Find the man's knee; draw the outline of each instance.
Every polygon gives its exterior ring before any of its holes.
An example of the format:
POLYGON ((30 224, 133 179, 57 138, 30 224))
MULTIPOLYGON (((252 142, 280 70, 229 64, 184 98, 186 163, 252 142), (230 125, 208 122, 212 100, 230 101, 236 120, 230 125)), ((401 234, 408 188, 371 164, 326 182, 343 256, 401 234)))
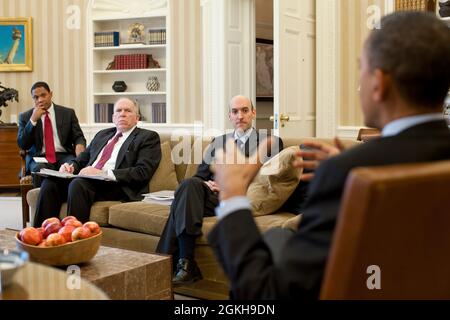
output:
POLYGON ((198 186, 202 186, 204 183, 204 181, 200 179, 195 177, 191 177, 191 178, 184 179, 180 184, 178 188, 178 190, 189 190, 193 188, 197 188, 198 186))
POLYGON ((48 179, 43 179, 42 183, 40 186, 41 189, 40 192, 53 192, 51 193, 58 192, 60 188, 60 187, 56 181, 52 179, 46 178, 48 179))
POLYGON ((86 182, 85 180, 80 178, 75 178, 77 179, 74 179, 70 182, 68 190, 69 195, 72 195, 82 193, 87 190, 86 186, 86 182))

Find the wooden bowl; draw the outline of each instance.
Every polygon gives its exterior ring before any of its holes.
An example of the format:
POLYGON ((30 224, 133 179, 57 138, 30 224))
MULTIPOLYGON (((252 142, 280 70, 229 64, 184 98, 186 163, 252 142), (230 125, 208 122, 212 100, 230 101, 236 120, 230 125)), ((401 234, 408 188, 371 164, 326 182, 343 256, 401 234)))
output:
POLYGON ((102 231, 100 233, 92 237, 85 239, 67 243, 59 246, 51 247, 40 247, 27 244, 23 242, 19 239, 19 234, 17 233, 15 238, 17 247, 27 252, 28 252, 30 261, 36 262, 53 266, 65 266, 84 263, 92 259, 96 254, 100 245, 102 237, 102 231))

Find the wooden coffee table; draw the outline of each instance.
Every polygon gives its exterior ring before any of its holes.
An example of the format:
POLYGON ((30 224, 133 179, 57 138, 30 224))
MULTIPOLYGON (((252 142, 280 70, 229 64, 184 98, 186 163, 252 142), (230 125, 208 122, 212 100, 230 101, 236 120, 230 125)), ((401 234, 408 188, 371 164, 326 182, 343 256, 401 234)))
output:
MULTIPOLYGON (((95 257, 87 263, 79 265, 82 278, 94 284, 105 292, 110 299, 125 300, 152 300, 173 299, 171 277, 172 279, 172 265, 170 256, 155 254, 150 254, 115 248, 101 246, 95 257)), ((14 237, 17 232, 9 230, 0 230, 0 248, 15 249, 16 247, 14 237)), ((66 268, 57 268, 64 270, 66 268)))

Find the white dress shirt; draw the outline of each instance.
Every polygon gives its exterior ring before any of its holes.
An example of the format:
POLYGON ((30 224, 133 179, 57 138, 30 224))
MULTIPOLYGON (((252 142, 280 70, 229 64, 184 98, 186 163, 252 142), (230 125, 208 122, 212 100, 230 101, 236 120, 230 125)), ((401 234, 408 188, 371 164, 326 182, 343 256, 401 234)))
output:
MULTIPOLYGON (((55 146, 55 152, 67 152, 67 150, 63 147, 61 143, 58 135, 58 131, 56 123, 54 104, 52 103, 48 110, 47 111, 51 121, 52 126, 53 138, 55 146)), ((43 133, 43 147, 41 151, 42 154, 45 154, 45 117, 48 115, 44 113, 41 117, 43 133)), ((32 121, 30 117, 30 121, 34 127, 37 123, 32 121)))
MULTIPOLYGON (((125 132, 122 132, 122 135, 114 146, 111 156, 109 160, 107 160, 102 169, 109 178, 115 181, 116 180, 115 176, 111 170, 115 169, 117 158, 120 150, 123 144, 132 132, 137 127, 135 126, 129 130, 125 132)), ((118 132, 116 131, 115 135, 109 140, 108 141, 105 146, 99 154, 97 158, 91 166, 93 167, 97 164, 101 157, 105 148, 112 139, 116 136, 118 132)))

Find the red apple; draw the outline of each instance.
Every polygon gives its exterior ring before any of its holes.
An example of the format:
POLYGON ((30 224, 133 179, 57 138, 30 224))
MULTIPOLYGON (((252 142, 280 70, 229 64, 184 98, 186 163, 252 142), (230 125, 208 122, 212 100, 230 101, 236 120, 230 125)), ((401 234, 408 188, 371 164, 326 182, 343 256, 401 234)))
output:
POLYGON ((49 235, 46 240, 46 245, 51 247, 56 246, 62 245, 62 244, 66 243, 66 241, 62 234, 57 233, 53 233, 49 235))
POLYGON ((45 229, 41 227, 37 228, 37 229, 41 234, 43 239, 44 237, 44 233, 45 229))
POLYGON ((74 226, 75 228, 80 227, 83 225, 81 222, 75 219, 70 219, 65 222, 65 226, 74 226))
POLYGON ((91 232, 88 228, 82 227, 78 227, 74 229, 72 233, 72 241, 75 241, 85 239, 90 237, 91 236, 91 232))
POLYGON ((61 220, 61 223, 64 227, 67 221, 72 219, 77 220, 79 220, 74 216, 67 216, 61 220))
POLYGON ((44 234, 44 238, 46 239, 50 234, 57 233, 62 226, 60 223, 61 222, 53 222, 49 224, 45 227, 44 234))
POLYGON ((47 240, 42 240, 38 245, 38 247, 48 247, 46 241, 47 240))
POLYGON ((60 223, 60 220, 56 217, 52 217, 50 218, 49 218, 43 221, 45 222, 42 223, 42 227, 45 229, 47 225, 53 222, 57 222, 60 223))
POLYGON ((62 235, 66 241, 67 242, 71 242, 72 240, 71 234, 75 228, 76 227, 69 225, 67 225, 59 229, 58 233, 62 235))
POLYGON ((38 229, 37 229, 33 227, 27 227, 20 232, 19 235, 21 241, 27 244, 34 245, 38 245, 42 240, 42 236, 38 229))
POLYGON ((88 221, 82 226, 87 228, 91 231, 92 235, 95 235, 100 233, 100 228, 98 224, 96 222, 92 221, 88 221))

